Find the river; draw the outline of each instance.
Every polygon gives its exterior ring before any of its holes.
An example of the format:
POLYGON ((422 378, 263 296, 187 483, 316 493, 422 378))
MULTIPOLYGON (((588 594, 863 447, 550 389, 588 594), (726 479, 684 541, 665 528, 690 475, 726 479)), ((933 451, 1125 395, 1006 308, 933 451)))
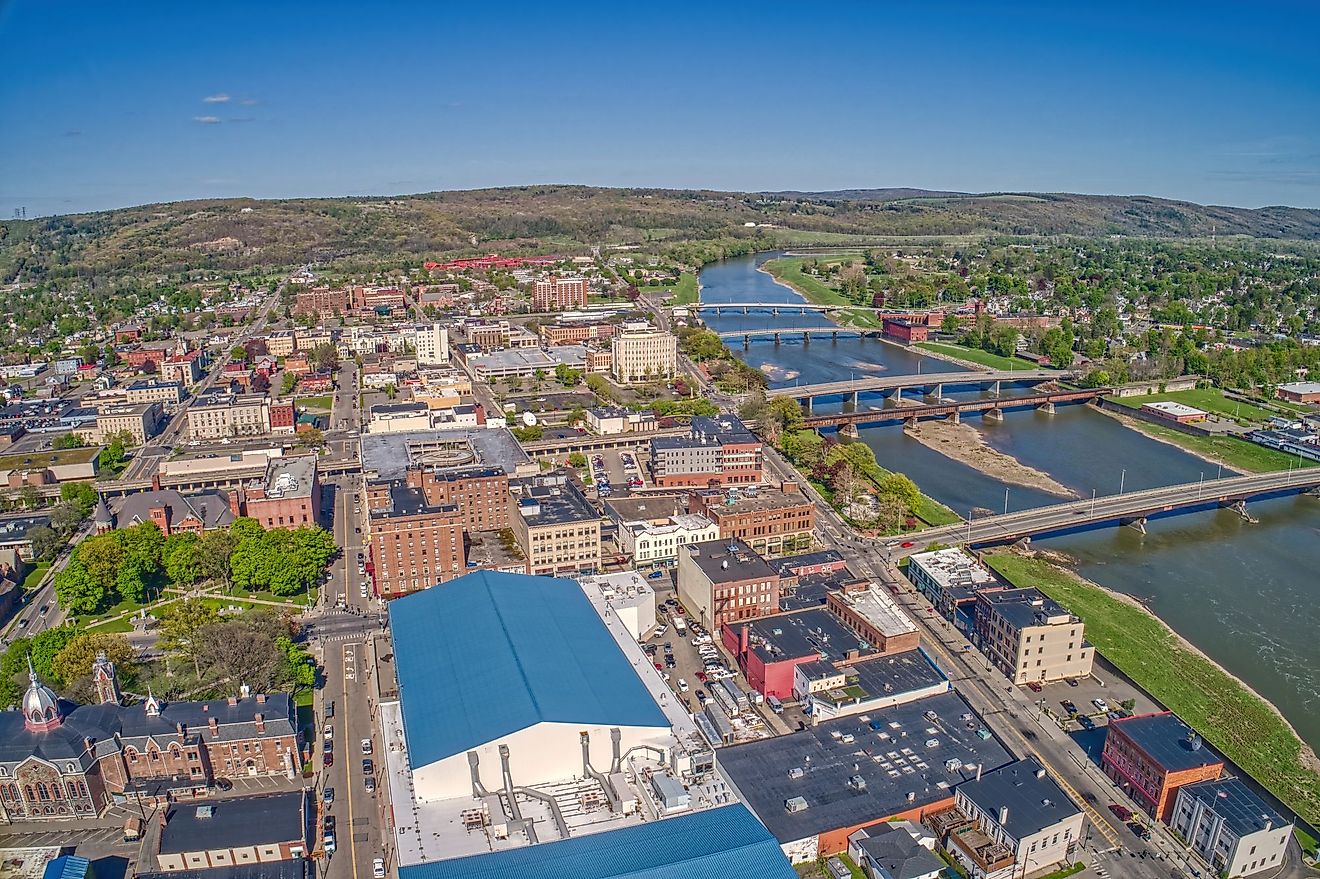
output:
MULTIPOLYGON (((1151 521, 1144 536, 1130 528, 1110 528, 1037 540, 1036 545, 1073 556, 1080 574, 1104 586, 1137 597, 1180 634, 1274 703, 1312 747, 1320 746, 1320 500, 1303 496, 1251 503, 1249 512, 1260 521, 1252 525, 1230 511, 1202 512, 1151 521)), ((992 446, 1046 473, 1084 497, 1219 477, 1220 468, 1175 447, 1153 440, 1086 406, 1060 406, 1053 417, 1030 410, 1009 412, 1001 424, 968 417, 992 446)), ((753 341, 746 351, 735 342, 732 350, 770 377, 772 387, 847 379, 850 375, 950 371, 962 368, 873 338, 871 339, 753 341)), ((960 513, 1013 510, 1055 502, 1059 499, 1038 490, 1009 485, 924 447, 896 426, 863 427, 859 438, 873 449, 882 466, 908 474, 926 493, 960 513)), ((802 297, 756 268, 776 254, 762 254, 716 263, 701 271, 702 302, 799 302, 802 297)), ((725 313, 706 322, 717 330, 828 324, 820 314, 725 313)))

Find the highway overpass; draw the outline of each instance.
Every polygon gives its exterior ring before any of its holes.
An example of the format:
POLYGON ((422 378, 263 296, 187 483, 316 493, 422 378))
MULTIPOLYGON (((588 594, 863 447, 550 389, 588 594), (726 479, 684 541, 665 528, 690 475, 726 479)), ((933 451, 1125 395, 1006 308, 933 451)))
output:
POLYGON ((1265 473, 1226 477, 1095 498, 1090 498, 973 520, 960 524, 928 529, 911 535, 905 542, 913 545, 895 547, 893 551, 898 558, 920 552, 934 544, 954 544, 975 545, 1009 543, 1036 536, 1111 523, 1131 525, 1142 531, 1149 518, 1221 507, 1233 508, 1249 519, 1245 503, 1254 498, 1310 492, 1320 489, 1320 466, 1265 473))

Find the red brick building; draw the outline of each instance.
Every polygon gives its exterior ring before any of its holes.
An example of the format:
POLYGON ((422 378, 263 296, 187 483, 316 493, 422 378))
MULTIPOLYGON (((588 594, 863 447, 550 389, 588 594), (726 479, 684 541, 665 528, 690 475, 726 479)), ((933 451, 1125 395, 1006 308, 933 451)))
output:
POLYGON ((295 423, 296 419, 294 402, 288 401, 286 402, 272 402, 269 408, 269 419, 272 433, 295 433, 295 423))
POLYGON ((777 553, 811 544, 815 518, 815 507, 808 498, 799 491, 794 483, 784 483, 784 491, 762 486, 750 494, 741 490, 735 492, 725 489, 710 489, 691 492, 688 503, 688 511, 706 516, 718 526, 721 539, 741 539, 759 553, 777 553))
POLYGON ((1178 788, 1188 784, 1219 779, 1224 769, 1223 759, 1204 745, 1199 735, 1170 711, 1113 720, 1108 724, 1101 762, 1103 771, 1150 815, 1167 822, 1173 810, 1178 788))
POLYGON ((587 304, 588 292, 588 280, 582 277, 552 277, 548 279, 536 280, 533 290, 533 307, 536 312, 552 312, 584 308, 587 304))
POLYGON ((928 327, 924 324, 919 324, 912 321, 886 318, 883 322, 883 331, 885 335, 897 340, 909 343, 927 341, 928 337, 928 327))
POLYGON ((540 333, 546 344, 552 346, 570 344, 579 344, 583 342, 603 339, 612 337, 615 333, 615 327, 607 323, 586 323, 582 324, 557 324, 541 325, 540 333))
POLYGON ((270 459, 264 479, 233 489, 230 493, 230 508, 234 516, 247 516, 255 519, 265 528, 294 528, 317 525, 317 514, 320 508, 320 488, 315 454, 270 459))
POLYGON ((333 290, 327 286, 298 291, 295 295, 294 313, 315 315, 342 314, 350 310, 350 292, 345 289, 333 290))
POLYGON ((422 489, 407 485, 401 480, 394 480, 384 486, 384 496, 380 486, 376 486, 368 533, 370 558, 369 569, 377 595, 388 599, 424 589, 464 574, 466 569, 463 517, 456 505, 438 505, 429 503, 422 489))

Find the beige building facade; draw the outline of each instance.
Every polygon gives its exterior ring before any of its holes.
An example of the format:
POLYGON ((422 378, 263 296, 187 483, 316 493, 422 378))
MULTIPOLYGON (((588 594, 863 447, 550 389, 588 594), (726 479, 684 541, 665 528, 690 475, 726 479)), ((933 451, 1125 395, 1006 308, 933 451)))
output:
POLYGON ((982 650, 998 668, 1016 684, 1084 677, 1090 675, 1095 648, 1085 640, 1084 625, 1081 620, 1034 588, 985 590, 977 595, 976 636, 982 650))
POLYGON ((620 384, 673 378, 677 365, 677 340, 673 334, 654 328, 647 324, 624 324, 613 343, 613 360, 612 375, 620 384))
POLYGON ((191 440, 207 440, 268 434, 271 430, 269 397, 261 394, 212 394, 197 399, 187 412, 188 435, 191 440))

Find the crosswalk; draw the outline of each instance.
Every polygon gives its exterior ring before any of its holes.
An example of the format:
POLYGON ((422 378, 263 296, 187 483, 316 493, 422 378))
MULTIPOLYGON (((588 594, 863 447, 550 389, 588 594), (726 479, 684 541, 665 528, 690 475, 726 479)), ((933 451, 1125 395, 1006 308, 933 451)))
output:
POLYGON ((359 642, 366 640, 363 632, 343 632, 342 633, 324 634, 317 635, 319 641, 330 643, 359 642))

